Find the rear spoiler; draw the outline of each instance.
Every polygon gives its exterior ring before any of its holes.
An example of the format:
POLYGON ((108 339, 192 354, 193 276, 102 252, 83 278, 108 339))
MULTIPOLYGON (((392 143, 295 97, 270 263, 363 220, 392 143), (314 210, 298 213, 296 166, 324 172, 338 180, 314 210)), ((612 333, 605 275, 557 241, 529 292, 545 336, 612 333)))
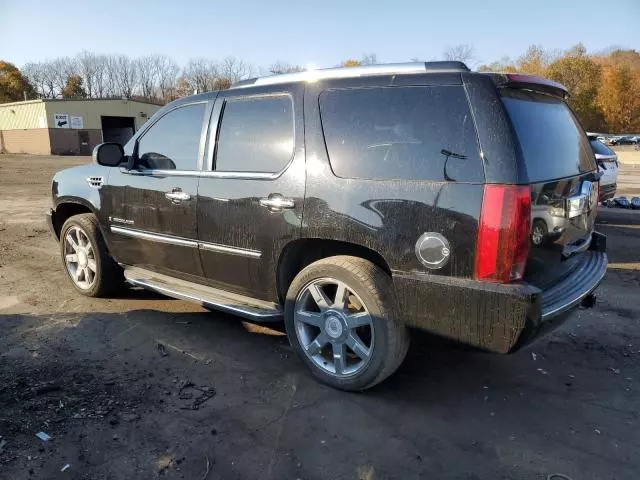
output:
POLYGON ((488 73, 487 75, 491 77, 497 87, 501 88, 508 87, 526 89, 537 91, 566 99, 570 96, 566 87, 560 83, 537 76, 517 73, 488 73))

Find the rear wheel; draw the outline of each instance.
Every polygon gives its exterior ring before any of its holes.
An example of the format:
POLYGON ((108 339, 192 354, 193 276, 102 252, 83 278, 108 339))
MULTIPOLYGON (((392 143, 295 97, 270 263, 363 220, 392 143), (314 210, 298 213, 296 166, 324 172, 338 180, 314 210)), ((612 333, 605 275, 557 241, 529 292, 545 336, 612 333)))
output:
POLYGON ((66 221, 61 229, 60 246, 62 261, 66 271, 75 289, 83 295, 94 297, 104 296, 117 290, 123 285, 123 277, 122 270, 109 254, 98 226, 98 222, 95 216, 89 213, 72 216, 66 221))
POLYGON ((364 390, 382 381, 398 368, 406 354, 410 340, 406 328, 396 316, 393 287, 390 277, 377 266, 361 258, 346 256, 337 256, 320 260, 303 269, 296 277, 289 288, 285 308, 285 324, 289 340, 300 357, 318 379, 336 388, 353 391, 364 390))
POLYGON ((541 245, 545 242, 548 232, 546 224, 543 220, 538 219, 533 222, 531 237, 532 243, 537 246, 541 245))

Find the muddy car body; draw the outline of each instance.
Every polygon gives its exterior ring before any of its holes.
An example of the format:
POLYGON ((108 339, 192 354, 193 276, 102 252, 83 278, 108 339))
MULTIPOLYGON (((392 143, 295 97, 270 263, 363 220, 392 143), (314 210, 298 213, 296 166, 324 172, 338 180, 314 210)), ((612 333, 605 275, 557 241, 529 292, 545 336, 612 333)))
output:
POLYGON ((95 147, 94 164, 58 173, 53 182, 52 228, 60 242, 63 263, 77 291, 91 295, 107 295, 122 281, 258 321, 284 319, 291 344, 316 377, 333 387, 360 391, 382 381, 398 367, 407 351, 410 326, 494 352, 511 353, 555 325, 582 303, 589 303, 607 268, 605 237, 594 230, 598 191, 597 168, 587 138, 565 101, 567 93, 563 86, 531 76, 473 73, 459 62, 431 62, 303 72, 248 80, 229 89, 180 99, 161 109, 124 148, 110 143, 95 147), (555 225, 531 241, 536 218, 552 218, 555 225))

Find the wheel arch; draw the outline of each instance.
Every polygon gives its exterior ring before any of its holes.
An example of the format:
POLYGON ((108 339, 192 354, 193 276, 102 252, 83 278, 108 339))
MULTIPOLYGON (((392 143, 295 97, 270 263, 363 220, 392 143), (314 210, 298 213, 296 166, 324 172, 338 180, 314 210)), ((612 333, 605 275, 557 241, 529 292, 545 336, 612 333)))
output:
POLYGON ((283 249, 279 257, 276 275, 276 283, 278 299, 283 304, 288 289, 295 276, 305 267, 320 259, 338 255, 347 255, 362 258, 370 261, 391 275, 391 270, 385 258, 377 252, 367 247, 345 241, 316 238, 302 238, 290 242, 283 249))
POLYGON ((91 213, 97 216, 97 213, 94 207, 90 203, 83 199, 75 197, 59 198, 52 216, 52 222, 55 234, 59 241, 62 227, 69 218, 75 215, 86 213, 91 213))

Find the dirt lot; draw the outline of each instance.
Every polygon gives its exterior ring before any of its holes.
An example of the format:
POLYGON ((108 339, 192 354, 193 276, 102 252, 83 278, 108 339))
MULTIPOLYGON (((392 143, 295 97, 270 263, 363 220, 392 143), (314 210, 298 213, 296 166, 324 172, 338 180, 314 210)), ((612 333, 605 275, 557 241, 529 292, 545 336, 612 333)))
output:
MULTIPOLYGON (((603 210, 599 228, 608 235, 611 266, 594 309, 579 311, 566 325, 529 348, 511 356, 497 356, 474 351, 421 334, 415 334, 407 360, 394 377, 365 394, 345 394, 315 383, 294 356, 281 331, 256 326, 227 315, 210 313, 192 304, 131 289, 117 299, 87 299, 75 293, 64 275, 56 246, 41 215, 49 203, 50 178, 55 170, 87 161, 79 158, 0 156, 0 479, 62 478, 81 479, 183 478, 188 479, 328 479, 440 478, 449 479, 544 479, 556 472, 574 479, 637 479, 640 471, 640 292, 640 213, 603 210), (53 437, 45 443, 34 435, 42 430, 53 437)), ((629 189, 640 184, 640 169, 622 172, 629 189)))

